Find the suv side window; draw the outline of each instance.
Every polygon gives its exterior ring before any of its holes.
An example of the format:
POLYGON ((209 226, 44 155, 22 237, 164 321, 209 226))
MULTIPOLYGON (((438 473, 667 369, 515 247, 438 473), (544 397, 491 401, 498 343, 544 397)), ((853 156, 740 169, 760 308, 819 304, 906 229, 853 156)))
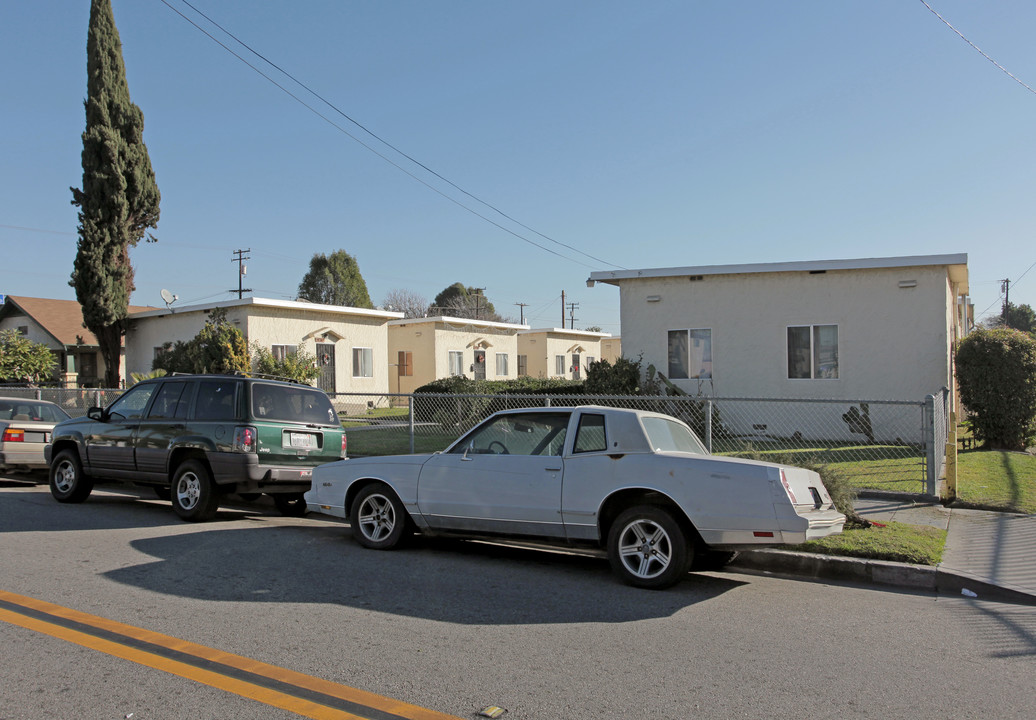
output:
POLYGON ((242 383, 232 380, 207 380, 199 382, 194 414, 195 420, 236 420, 239 414, 237 410, 238 405, 237 392, 242 383))
POLYGON ((137 385, 126 392, 109 407, 108 412, 109 418, 116 421, 141 417, 158 384, 151 383, 144 385, 137 385))
POLYGON ((183 417, 186 413, 186 398, 184 398, 184 390, 187 384, 183 382, 166 382, 162 386, 157 395, 148 415, 148 419, 172 419, 178 417, 183 417), (184 413, 180 413, 180 404, 184 405, 184 413))

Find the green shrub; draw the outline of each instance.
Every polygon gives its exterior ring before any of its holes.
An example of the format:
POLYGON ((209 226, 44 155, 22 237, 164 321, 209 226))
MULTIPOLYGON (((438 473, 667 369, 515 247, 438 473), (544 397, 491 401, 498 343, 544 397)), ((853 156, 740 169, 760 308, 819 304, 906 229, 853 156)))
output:
POLYGON ((306 384, 320 376, 321 371, 317 364, 315 357, 300 347, 294 352, 286 354, 284 358, 279 360, 275 358, 269 349, 254 342, 252 348, 252 362, 254 371, 257 376, 272 377, 280 379, 287 379, 306 384))
POLYGON ((164 351, 153 361, 153 370, 164 370, 169 373, 237 373, 247 374, 251 368, 251 362, 246 341, 241 331, 226 320, 226 310, 221 308, 212 311, 204 327, 193 339, 164 345, 164 351))
POLYGON ((1008 450, 1024 450, 1036 435, 1036 340, 1024 333, 1010 329, 977 329, 960 341, 956 353, 956 372, 961 401, 971 414, 970 420, 974 435, 989 448, 1008 450))
POLYGON ((594 395, 634 395, 641 394, 641 364, 639 360, 633 361, 623 357, 618 357, 613 365, 606 359, 599 360, 591 363, 588 369, 585 385, 587 394, 594 395))

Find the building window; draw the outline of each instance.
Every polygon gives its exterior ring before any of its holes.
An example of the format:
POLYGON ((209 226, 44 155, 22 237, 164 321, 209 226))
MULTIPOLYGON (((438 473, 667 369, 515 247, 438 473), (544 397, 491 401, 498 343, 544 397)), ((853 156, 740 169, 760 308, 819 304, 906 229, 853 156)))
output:
POLYGON ((588 371, 592 366, 595 361, 596 363, 596 358, 593 356, 587 356, 586 358, 585 367, 588 371))
POLYGON ((688 330, 669 330, 668 335, 668 361, 669 379, 704 379, 712 377, 712 362, 711 329, 690 329, 688 330))
POLYGON ((838 379, 838 325, 808 325, 806 326, 788 326, 787 333, 788 375, 790 379, 838 379))
POLYGON ((460 376, 464 375, 463 362, 463 351, 449 351, 449 374, 452 376, 460 376))
POLYGON ((353 361, 353 377, 373 377, 373 352, 372 348, 361 348, 357 347, 352 349, 353 361))
POLYGON ((29 332, 29 328, 26 324, 26 326, 18 326, 17 329, 18 333, 23 336, 28 336, 29 332))
POLYGON ((518 376, 528 376, 527 361, 527 355, 517 355, 517 372, 518 376))
POLYGON ((566 376, 565 355, 555 355, 555 374, 559 376, 566 376))
POLYGON ((504 353, 496 353, 496 375, 502 377, 508 376, 509 369, 508 366, 508 354, 504 353))
POLYGON ((279 361, 284 361, 288 356, 293 355, 297 352, 297 345, 280 345, 276 344, 271 346, 272 355, 274 360, 279 361))

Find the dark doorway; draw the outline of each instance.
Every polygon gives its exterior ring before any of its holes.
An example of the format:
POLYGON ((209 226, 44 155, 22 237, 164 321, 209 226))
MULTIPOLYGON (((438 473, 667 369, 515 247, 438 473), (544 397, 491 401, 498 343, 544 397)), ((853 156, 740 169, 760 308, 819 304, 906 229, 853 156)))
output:
POLYGON ((486 351, 483 349, 476 349, 474 354, 475 360, 473 368, 475 380, 486 380, 486 351))
POLYGON ((320 375, 318 379, 318 387, 326 393, 330 394, 336 392, 336 380, 335 345, 328 343, 317 343, 316 348, 317 361, 320 369, 320 375))

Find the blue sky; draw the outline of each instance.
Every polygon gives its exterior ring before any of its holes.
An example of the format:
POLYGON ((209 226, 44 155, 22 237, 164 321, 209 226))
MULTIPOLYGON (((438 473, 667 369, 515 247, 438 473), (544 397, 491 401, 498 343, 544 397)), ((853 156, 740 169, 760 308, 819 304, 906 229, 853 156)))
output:
MULTIPOLYGON (((247 282, 257 296, 292 299, 314 253, 344 249, 357 258, 375 304, 397 287, 431 298, 454 281, 483 288, 500 313, 519 318, 518 302, 535 328, 561 325, 561 292, 578 306, 575 325, 619 333, 617 288, 584 283, 593 270, 967 252, 976 313, 998 313, 1001 279, 1011 278, 1011 301, 1036 305, 1036 206, 1031 197, 1036 171, 1036 96, 966 44, 919 0, 680 2, 472 2, 305 0, 294 2, 190 0, 194 6, 381 138, 531 230, 512 222, 378 143, 227 37, 179 0, 113 0, 132 99, 144 111, 146 140, 163 199, 156 244, 141 243, 132 253, 137 288, 132 303, 159 305, 162 287, 179 294, 181 303, 229 298, 238 281, 232 251, 250 247, 247 282), (296 102, 170 9, 182 12, 330 118, 423 181, 418 182, 296 102)), ((0 293, 74 299, 68 280, 76 250, 76 215, 68 188, 79 184, 89 0, 0 1, 0 97, 4 97, 0 192, 0 293)), ((1036 2, 929 0, 931 6, 983 51, 1029 85, 1036 88, 1036 2)))

